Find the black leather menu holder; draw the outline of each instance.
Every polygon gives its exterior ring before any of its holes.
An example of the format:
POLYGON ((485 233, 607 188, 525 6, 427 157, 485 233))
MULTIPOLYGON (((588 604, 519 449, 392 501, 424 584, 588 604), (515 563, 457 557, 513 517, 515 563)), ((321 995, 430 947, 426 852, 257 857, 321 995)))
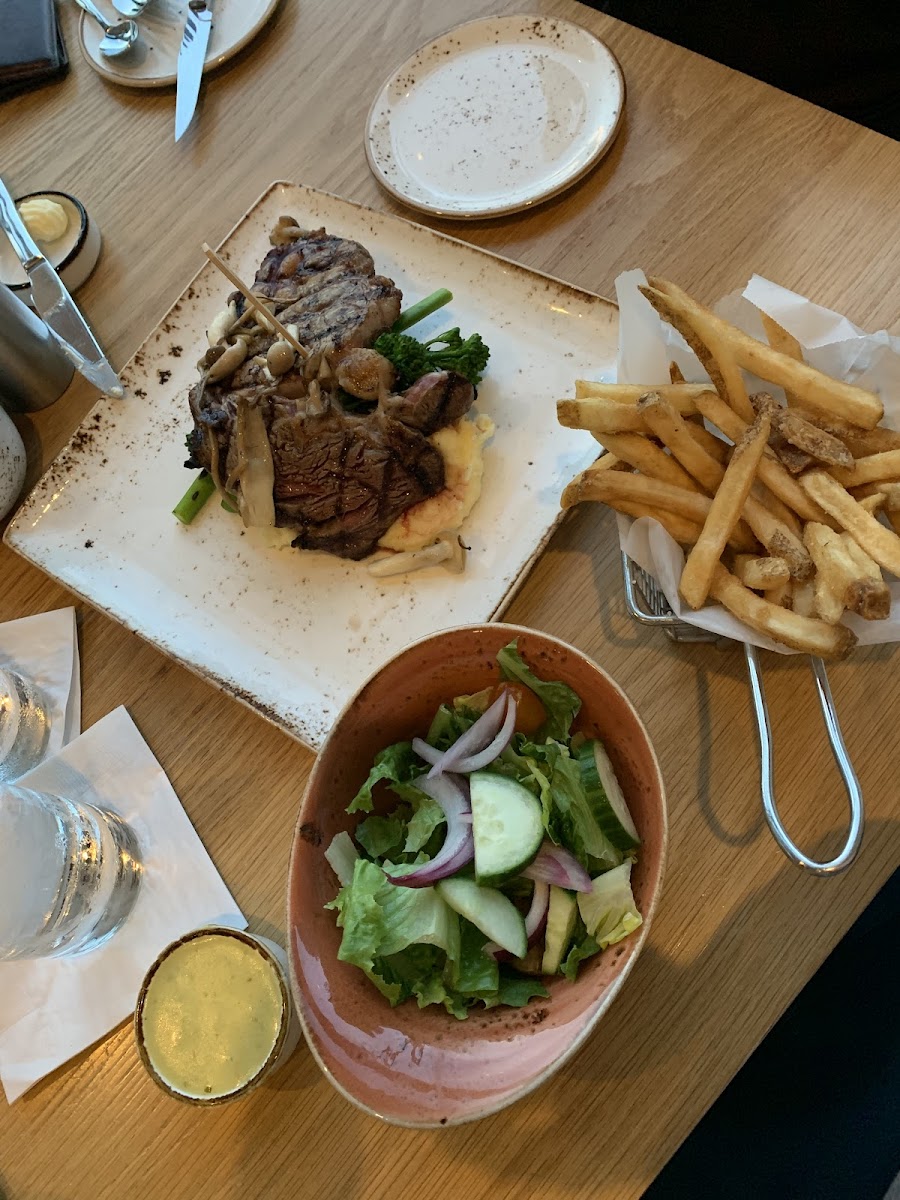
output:
POLYGON ((0 100, 51 81, 64 75, 68 68, 68 56, 58 24, 54 0, 0 0, 0 100))

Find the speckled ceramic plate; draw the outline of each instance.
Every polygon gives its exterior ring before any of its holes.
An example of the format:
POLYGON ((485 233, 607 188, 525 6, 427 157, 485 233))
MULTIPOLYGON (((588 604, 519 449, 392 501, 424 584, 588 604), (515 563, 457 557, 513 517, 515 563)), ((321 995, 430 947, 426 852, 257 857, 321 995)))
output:
MULTIPOLYGON (((5 532, 8 544, 86 599, 316 749, 339 711, 367 676, 412 640, 453 625, 481 622, 497 617, 559 520, 559 496, 565 483, 596 456, 596 443, 588 434, 561 428, 555 420, 555 400, 583 375, 614 377, 618 313, 611 303, 427 229, 307 188, 278 182, 269 189, 226 238, 222 253, 241 277, 251 279, 268 245, 268 232, 282 213, 295 215, 300 224, 357 239, 370 249, 379 271, 395 279, 409 303, 443 284, 456 298, 416 330, 431 336, 451 326, 482 333, 492 350, 488 374, 479 390, 477 408, 495 420, 497 433, 486 449, 483 495, 462 530, 470 552, 465 573, 452 576, 438 567, 379 581, 363 565, 316 553, 265 550, 213 501, 188 528, 170 514, 192 477, 184 469, 184 438, 192 426, 187 400, 209 324, 232 288, 208 263, 121 373, 127 392, 124 402, 101 398, 5 532)), ((202 224, 191 252, 199 263, 202 224)))
MULTIPOLYGON (((141 88, 161 87, 176 84, 177 60, 188 10, 188 0, 150 0, 140 19, 140 37, 138 43, 125 55, 115 58, 104 57, 98 49, 104 33, 98 23, 84 13, 80 15, 79 36, 84 55, 93 68, 106 79, 122 85, 141 88)), ((215 0, 213 7, 213 24, 204 67, 204 73, 230 59, 254 38, 268 21, 278 4, 278 0, 215 0)), ((106 5, 110 20, 118 19, 111 4, 106 5)))
POLYGON ((610 148, 618 130, 625 99, 624 81, 618 62, 608 47, 584 29, 560 19, 533 15, 483 18, 460 26, 418 50, 384 85, 370 110, 366 134, 366 149, 372 171, 394 196, 417 209, 452 218, 483 218, 521 210, 560 192, 584 175, 610 148))

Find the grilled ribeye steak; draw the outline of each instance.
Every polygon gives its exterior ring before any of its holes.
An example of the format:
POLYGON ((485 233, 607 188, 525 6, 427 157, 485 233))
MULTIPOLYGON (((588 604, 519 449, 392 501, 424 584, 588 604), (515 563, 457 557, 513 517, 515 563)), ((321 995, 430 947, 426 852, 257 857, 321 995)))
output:
MULTIPOLYGON (((357 242, 329 235, 324 229, 308 232, 286 225, 288 218, 282 218, 272 237, 280 240, 266 255, 257 271, 252 290, 258 296, 275 302, 275 314, 284 325, 297 324, 298 340, 314 354, 340 349, 345 346, 367 346, 393 325, 400 313, 402 294, 390 279, 376 274, 373 259, 367 250, 357 242), (280 241, 292 230, 299 234, 293 241, 280 241)), ((242 314, 245 301, 241 293, 234 293, 238 314, 242 314)))
MULTIPOLYGON (((355 559, 367 557, 397 518, 409 508, 444 489, 444 459, 427 437, 465 415, 474 400, 474 386, 454 372, 434 372, 420 379, 402 395, 392 395, 382 385, 377 405, 366 412, 349 411, 339 381, 348 382, 340 367, 349 347, 366 347, 395 322, 402 296, 391 280, 376 275, 371 255, 358 243, 328 235, 324 230, 303 233, 289 218, 282 218, 273 234, 274 247, 263 260, 253 286, 253 293, 274 301, 279 321, 297 328, 298 340, 311 351, 309 358, 277 379, 268 374, 259 360, 278 335, 256 333, 251 342, 247 359, 229 378, 195 385, 189 396, 195 427, 188 439, 190 467, 207 467, 220 482, 240 488, 240 465, 234 426, 240 403, 260 409, 272 454, 276 525, 297 531, 293 545, 355 559)), ((239 294, 235 298, 239 317, 245 304, 239 294)))

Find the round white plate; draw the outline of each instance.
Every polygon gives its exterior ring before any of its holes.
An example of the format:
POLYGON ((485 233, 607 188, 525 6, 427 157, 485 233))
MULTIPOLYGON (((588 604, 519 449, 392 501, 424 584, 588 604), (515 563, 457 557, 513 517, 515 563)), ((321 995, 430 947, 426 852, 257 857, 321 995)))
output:
POLYGON ((625 87, 620 67, 611 50, 586 30, 557 18, 520 15, 476 20, 456 28, 421 48, 394 73, 376 97, 367 122, 366 149, 372 171, 396 198, 420 210, 451 218, 480 218, 522 210, 563 190, 585 174, 609 149, 617 133, 624 105, 625 87))
MULTIPOLYGON (((98 73, 114 83, 139 88, 152 88, 175 84, 177 77, 177 59, 188 11, 188 0, 151 0, 139 19, 140 39, 129 53, 117 58, 107 58, 100 54, 99 47, 104 33, 98 23, 82 11, 79 29, 81 45, 86 58, 98 73)), ((279 0, 213 0, 213 23, 203 73, 231 58, 252 40, 272 15, 279 0)), ((113 9, 110 3, 105 9, 114 21, 113 9)))

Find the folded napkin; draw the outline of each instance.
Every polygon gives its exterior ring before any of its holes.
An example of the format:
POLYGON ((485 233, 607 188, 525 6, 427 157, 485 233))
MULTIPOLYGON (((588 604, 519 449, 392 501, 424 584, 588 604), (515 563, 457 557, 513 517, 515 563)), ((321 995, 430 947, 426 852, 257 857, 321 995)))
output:
POLYGON ((52 756, 81 732, 81 702, 80 669, 74 608, 66 608, 10 621, 0 625, 0 667, 10 668, 37 684, 49 706, 50 728, 46 757, 52 756))
POLYGON ((68 68, 68 58, 53 0, 5 0, 1 7, 3 22, 3 35, 0 39, 0 100, 48 82, 65 74, 68 68))
POLYGON ((215 922, 245 929, 246 922, 211 861, 168 780, 124 708, 116 709, 59 753, 21 778, 30 787, 95 802, 120 814, 133 828, 140 844, 145 871, 135 905, 125 924, 106 944, 78 956, 0 963, 0 1074, 7 1099, 11 1104, 36 1082, 114 1029, 133 1012, 142 979, 158 953, 171 941, 199 926, 215 922))

